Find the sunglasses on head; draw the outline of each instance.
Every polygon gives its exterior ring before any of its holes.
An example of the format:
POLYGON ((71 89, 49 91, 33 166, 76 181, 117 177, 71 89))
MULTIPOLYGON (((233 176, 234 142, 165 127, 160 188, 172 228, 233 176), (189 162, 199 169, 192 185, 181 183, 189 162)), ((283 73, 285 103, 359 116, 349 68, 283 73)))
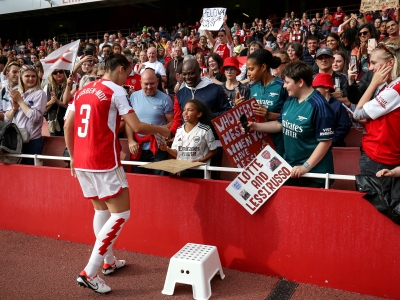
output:
POLYGON ((64 71, 62 70, 58 70, 60 71, 56 71, 52 72, 52 75, 59 75, 64 74, 64 71))

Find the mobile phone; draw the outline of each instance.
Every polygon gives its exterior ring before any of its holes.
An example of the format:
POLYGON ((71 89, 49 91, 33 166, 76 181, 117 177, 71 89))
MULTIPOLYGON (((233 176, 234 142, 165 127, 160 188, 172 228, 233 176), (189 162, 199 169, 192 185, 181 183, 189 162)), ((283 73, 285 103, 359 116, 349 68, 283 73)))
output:
POLYGON ((376 48, 377 44, 376 39, 374 38, 370 38, 372 39, 368 39, 367 53, 370 54, 371 54, 372 51, 376 48))
POLYGON ((247 118, 245 114, 243 114, 241 115, 239 120, 241 124, 245 131, 245 133, 248 133, 250 129, 248 126, 249 123, 248 122, 247 118))
POLYGON ((350 58, 350 65, 354 65, 353 66, 352 70, 355 71, 353 70, 357 71, 357 73, 359 72, 358 67, 357 59, 357 55, 351 55, 350 58))

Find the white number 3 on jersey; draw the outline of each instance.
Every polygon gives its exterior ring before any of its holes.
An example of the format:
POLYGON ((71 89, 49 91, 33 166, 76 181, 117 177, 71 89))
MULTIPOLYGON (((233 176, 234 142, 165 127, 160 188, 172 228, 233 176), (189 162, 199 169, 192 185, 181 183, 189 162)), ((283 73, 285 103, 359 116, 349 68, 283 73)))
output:
POLYGON ((78 136, 82 138, 86 137, 88 130, 89 120, 90 116, 91 106, 88 104, 83 104, 80 109, 80 115, 84 116, 81 121, 84 127, 78 127, 78 136))

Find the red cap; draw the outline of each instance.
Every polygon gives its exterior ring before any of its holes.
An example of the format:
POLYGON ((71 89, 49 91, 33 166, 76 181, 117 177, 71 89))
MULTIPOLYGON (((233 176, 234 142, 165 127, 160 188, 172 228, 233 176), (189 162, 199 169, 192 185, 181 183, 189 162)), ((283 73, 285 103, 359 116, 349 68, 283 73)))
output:
POLYGON ((224 60, 224 63, 221 69, 220 68, 220 73, 223 74, 224 74, 224 68, 227 67, 233 67, 237 70, 237 74, 235 75, 239 75, 241 72, 240 68, 239 67, 239 63, 237 59, 233 57, 229 57, 224 60))
POLYGON ((320 87, 330 88, 331 92, 334 92, 335 90, 334 86, 333 85, 333 80, 332 75, 325 73, 318 73, 315 77, 312 83, 313 88, 320 87))

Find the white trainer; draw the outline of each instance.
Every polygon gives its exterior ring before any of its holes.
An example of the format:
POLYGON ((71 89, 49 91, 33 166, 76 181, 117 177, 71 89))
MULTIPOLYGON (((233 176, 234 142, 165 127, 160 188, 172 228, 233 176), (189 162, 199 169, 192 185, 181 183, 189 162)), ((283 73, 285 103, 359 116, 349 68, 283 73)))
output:
POLYGON ((107 293, 111 291, 111 288, 105 284, 104 280, 102 279, 97 275, 95 277, 91 278, 87 276, 85 271, 84 270, 78 275, 77 279, 77 283, 79 286, 83 286, 85 288, 89 288, 93 290, 94 292, 98 293, 103 294, 107 293))
POLYGON ((113 264, 104 264, 103 267, 102 272, 104 275, 108 275, 114 272, 114 271, 123 267, 126 265, 126 261, 124 260, 117 260, 114 256, 114 260, 115 259, 113 264))

